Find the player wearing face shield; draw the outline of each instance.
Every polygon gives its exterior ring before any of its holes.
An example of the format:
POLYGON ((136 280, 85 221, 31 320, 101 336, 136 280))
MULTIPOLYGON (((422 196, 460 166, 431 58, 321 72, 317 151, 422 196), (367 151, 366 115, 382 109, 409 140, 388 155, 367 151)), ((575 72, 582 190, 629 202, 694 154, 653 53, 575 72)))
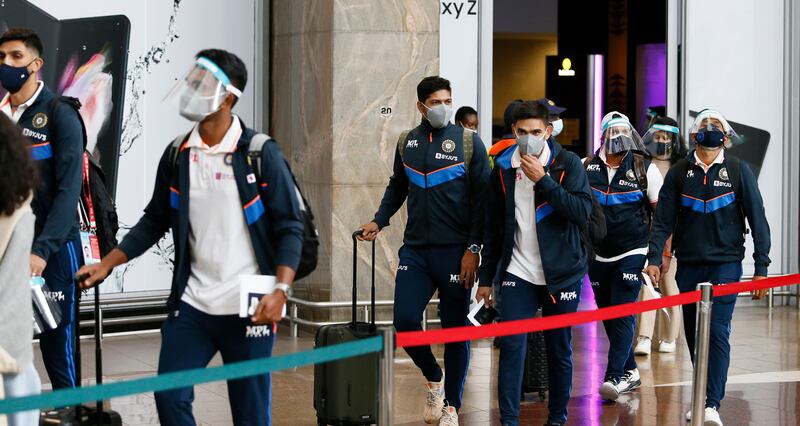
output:
MULTIPOLYGON (((117 266, 143 254, 171 229, 175 244, 174 275, 168 303, 170 314, 162 329, 162 342, 158 370, 160 374, 206 366, 216 353, 220 352, 225 363, 270 357, 274 343, 275 324, 280 320, 300 260, 304 226, 293 178, 276 143, 267 140, 258 152, 250 149, 257 133, 231 112, 246 83, 247 75, 243 62, 231 53, 220 50, 206 50, 199 53, 189 71, 168 94, 166 100, 176 103, 181 115, 197 123, 189 133, 176 139, 163 153, 158 166, 154 192, 143 216, 118 246, 97 264, 81 268, 82 286, 90 287, 99 283, 117 266), (252 317, 241 318, 239 307, 240 287, 245 282, 264 283, 265 276, 275 276, 275 291, 262 297, 252 317)), ((265 374, 228 382, 233 424, 270 424, 270 376, 265 374)), ((195 424, 192 412, 193 388, 181 388, 154 393, 161 425, 195 424)))
MULTIPOLYGON (((742 276, 742 262, 745 251, 746 220, 752 232, 754 249, 754 280, 766 278, 769 263, 770 231, 757 181, 748 164, 726 153, 724 146, 738 137, 726 119, 717 111, 707 109, 699 113, 690 130, 690 137, 697 147, 670 169, 666 176, 655 217, 649 248, 647 273, 653 282, 659 282, 663 248, 668 237, 673 234, 673 249, 678 260, 676 279, 680 292, 694 291, 698 283, 707 282, 717 285, 739 281, 742 276)), ((732 316, 737 295, 715 297, 711 321, 709 362, 705 417, 706 424, 722 425, 718 411, 724 395, 730 356, 729 336, 732 316)), ((685 332, 690 353, 694 353, 696 306, 691 304, 682 306, 685 332)), ((765 290, 753 293, 754 300, 764 296, 765 290)))
MULTIPOLYGON (((617 112, 611 112, 604 117, 602 124, 602 144, 596 155, 583 161, 592 191, 603 210, 607 232, 602 242, 594 248, 595 256, 589 263, 589 274, 598 307, 606 307, 637 301, 642 284, 642 272, 646 256, 651 212, 657 201, 662 179, 657 167, 650 162, 644 144, 626 116, 617 112)), ((632 348, 635 326, 635 316, 603 321, 609 340, 608 362, 603 384, 598 391, 604 400, 616 401, 621 393, 629 392, 639 387, 641 382, 632 348)))

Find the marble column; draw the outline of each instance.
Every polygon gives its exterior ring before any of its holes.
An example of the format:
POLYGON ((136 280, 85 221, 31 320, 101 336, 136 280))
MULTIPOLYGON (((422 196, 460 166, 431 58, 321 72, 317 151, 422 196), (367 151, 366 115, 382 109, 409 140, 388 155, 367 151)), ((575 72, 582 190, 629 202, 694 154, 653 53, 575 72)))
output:
MULTIPOLYGON (((414 127, 420 118, 415 106, 417 84, 422 77, 438 73, 438 2, 426 0, 321 0, 273 0, 272 124, 271 130, 289 159, 294 171, 314 210, 321 240, 319 267, 312 275, 297 284, 298 296, 312 300, 348 301, 352 292, 352 233, 359 225, 372 219, 390 176, 397 138, 403 130, 414 127)), ((407 216, 403 206, 377 241, 377 299, 392 299, 397 257, 407 216)), ((361 243, 359 255, 359 299, 369 299, 369 245, 361 243)), ((333 311, 334 317, 341 318, 347 310, 333 311)), ((389 310, 384 310, 378 317, 389 319, 389 310)))

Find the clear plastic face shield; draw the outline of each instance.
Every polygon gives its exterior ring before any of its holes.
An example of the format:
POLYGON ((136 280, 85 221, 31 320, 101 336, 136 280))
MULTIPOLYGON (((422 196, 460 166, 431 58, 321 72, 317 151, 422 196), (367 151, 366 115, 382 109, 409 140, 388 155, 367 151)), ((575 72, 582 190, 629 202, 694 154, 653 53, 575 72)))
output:
POLYGON ((212 61, 204 57, 199 57, 187 73, 165 96, 164 101, 178 105, 181 115, 190 120, 198 122, 219 109, 228 95, 232 94, 238 98, 242 95, 241 91, 232 85, 227 75, 212 61))
POLYGON ((609 121, 603 126, 602 141, 602 147, 607 155, 611 155, 618 154, 633 150, 634 151, 647 152, 638 133, 632 127, 629 121, 623 118, 616 118, 609 121))
POLYGON ((662 160, 669 160, 674 152, 678 152, 680 143, 679 134, 679 130, 677 127, 663 124, 653 124, 644 135, 642 139, 644 145, 648 153, 654 158, 662 160))
POLYGON ((700 147, 711 150, 718 148, 722 146, 729 147, 734 143, 738 143, 741 139, 722 114, 716 111, 707 109, 700 112, 694 121, 689 131, 691 144, 700 147))

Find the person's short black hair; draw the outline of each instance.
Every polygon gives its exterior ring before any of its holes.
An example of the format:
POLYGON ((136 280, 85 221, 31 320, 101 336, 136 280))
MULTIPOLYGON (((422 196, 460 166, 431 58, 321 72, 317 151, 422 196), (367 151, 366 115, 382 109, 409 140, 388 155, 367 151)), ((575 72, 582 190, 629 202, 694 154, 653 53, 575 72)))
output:
POLYGON ((463 122, 464 119, 469 115, 476 115, 477 117, 477 111, 473 108, 469 106, 461 106, 456 112, 455 117, 455 121, 458 122, 463 122))
MULTIPOLYGON (((673 165, 679 160, 686 157, 688 154, 688 150, 687 145, 684 138, 680 133, 677 136, 679 142, 678 145, 678 150, 673 149, 670 161, 673 165)), ((670 117, 666 116, 658 116, 653 119, 653 124, 658 124, 672 126, 679 128, 678 124, 676 120, 670 117)))
POLYGON ((43 54, 43 45, 38 35, 33 31, 27 28, 15 27, 17 28, 10 28, 0 36, 0 44, 2 44, 11 41, 21 41, 26 47, 26 48, 34 50, 40 58, 43 54))
POLYGON ((516 99, 509 103, 504 111, 504 120, 503 135, 510 135, 512 132, 511 127, 514 123, 514 112, 518 106, 525 102, 521 99, 516 99))
POLYGON ((417 87, 417 93, 418 101, 423 103, 434 93, 440 90, 446 90, 452 93, 450 81, 444 78, 437 76, 428 76, 421 80, 417 87))
POLYGON ((547 107, 535 101, 525 101, 520 104, 514 109, 513 118, 513 122, 516 123, 519 121, 529 119, 541 119, 546 126, 550 124, 549 119, 550 115, 547 107))
POLYGON ((3 183, 0 187, 0 215, 11 215, 29 197, 37 182, 35 166, 28 148, 29 142, 22 134, 20 128, 4 114, 0 113, 0 179, 3 183))
MULTIPOLYGON (((194 58, 204 57, 210 60, 220 68, 229 78, 233 86, 242 91, 246 87, 248 76, 246 67, 243 61, 239 57, 232 53, 221 49, 208 49, 198 52, 194 58)), ((236 97, 234 104, 239 100, 236 97)))

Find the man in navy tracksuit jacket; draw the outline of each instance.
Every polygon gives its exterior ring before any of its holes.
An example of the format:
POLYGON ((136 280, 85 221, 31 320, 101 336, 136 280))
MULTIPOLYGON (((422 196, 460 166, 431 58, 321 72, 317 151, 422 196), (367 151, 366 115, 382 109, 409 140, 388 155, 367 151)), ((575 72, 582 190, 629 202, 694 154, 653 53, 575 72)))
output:
MULTIPOLYGON (((547 107, 536 102, 525 102, 515 112, 516 144, 495 144, 491 153, 495 155, 495 166, 492 172, 488 194, 483 260, 480 270, 480 287, 475 298, 489 305, 493 284, 499 287, 499 308, 501 320, 508 321, 532 318, 541 306, 544 316, 575 312, 578 308, 582 280, 587 270, 587 255, 580 236, 580 229, 588 221, 592 205, 590 189, 581 161, 576 155, 564 149, 550 137, 552 131, 547 107)), ((570 398, 572 374, 571 328, 544 331, 547 352, 549 379, 548 425, 563 425, 567 419, 567 404, 570 398)), ((527 342, 526 334, 500 337, 500 358, 498 370, 498 387, 501 423, 507 425, 519 425, 520 397, 527 342)))
POLYGON ((41 41, 35 33, 25 29, 12 29, 0 36, 0 82, 9 93, 0 102, 0 109, 21 127, 23 132, 31 141, 31 153, 38 166, 39 182, 31 204, 36 218, 35 235, 31 257, 31 273, 44 278, 51 291, 49 297, 59 303, 63 319, 56 329, 46 331, 39 336, 43 361, 54 389, 75 387, 77 383, 75 359, 73 352, 75 343, 74 318, 75 288, 74 275, 83 260, 78 246, 79 234, 77 209, 81 187, 83 140, 82 125, 76 111, 65 103, 54 104, 57 97, 35 76, 43 65, 41 41))
MULTIPOLYGON (((200 122, 190 133, 179 138, 164 151, 159 162, 153 195, 142 217, 120 244, 98 264, 85 267, 79 272, 85 286, 92 286, 107 276, 114 267, 142 254, 171 230, 175 247, 174 271, 168 305, 171 313, 162 327, 162 342, 158 374, 205 367, 216 353, 220 352, 224 363, 270 357, 273 347, 277 322, 281 316, 300 257, 303 240, 303 222, 292 176, 276 143, 267 141, 262 148, 260 182, 254 169, 258 163, 248 156, 250 142, 256 133, 230 111, 245 85, 247 76, 244 64, 233 54, 218 49, 199 52, 194 69, 182 83, 186 86, 174 93, 180 101, 181 115, 200 122), (263 280, 262 274, 275 276, 275 291, 262 297, 252 318, 239 318, 240 280, 263 280), (209 93, 224 93, 219 104, 208 104, 209 93)), ((265 374, 227 382, 234 425, 270 425, 270 376, 265 374)), ((155 393, 160 422, 165 425, 195 425, 192 413, 193 388, 183 388, 155 393)))
MULTIPOLYGON (((393 174, 373 221, 362 226, 362 239, 372 240, 408 198, 408 216, 396 279, 394 310, 394 325, 398 331, 421 330, 422 314, 435 291, 439 292, 442 327, 466 326, 469 301, 469 289, 477 278, 480 246, 482 242, 484 212, 483 193, 488 180, 489 168, 485 147, 478 136, 450 123, 451 93, 449 81, 439 77, 427 77, 418 84, 418 108, 423 116, 422 122, 399 141, 395 156, 393 174), (465 156, 465 140, 472 142, 472 154, 468 165, 465 156)), ((457 410, 460 406, 469 358, 469 342, 445 344, 445 372, 440 368, 429 346, 405 348, 428 381, 428 397, 423 416, 427 423, 457 424, 457 410)))
MULTIPOLYGON (((668 171, 660 194, 649 247, 647 272, 654 282, 658 282, 663 247, 669 235, 673 234, 672 247, 678 260, 676 279, 680 292, 694 291, 698 283, 709 282, 716 285, 740 281, 742 274, 742 262, 745 251, 746 218, 753 235, 755 268, 753 279, 764 279, 768 273, 770 242, 770 231, 756 177, 747 163, 727 154, 723 145, 736 135, 722 115, 712 109, 700 112, 690 132, 697 145, 685 160, 680 161, 668 171)), ((712 309, 705 420, 709 424, 721 424, 718 411, 724 395, 730 356, 729 336, 732 316, 737 295, 715 297, 712 309)), ((683 305, 684 327, 690 354, 694 357, 696 308, 695 304, 683 305)), ((754 293, 753 298, 760 299, 766 290, 754 293)))

